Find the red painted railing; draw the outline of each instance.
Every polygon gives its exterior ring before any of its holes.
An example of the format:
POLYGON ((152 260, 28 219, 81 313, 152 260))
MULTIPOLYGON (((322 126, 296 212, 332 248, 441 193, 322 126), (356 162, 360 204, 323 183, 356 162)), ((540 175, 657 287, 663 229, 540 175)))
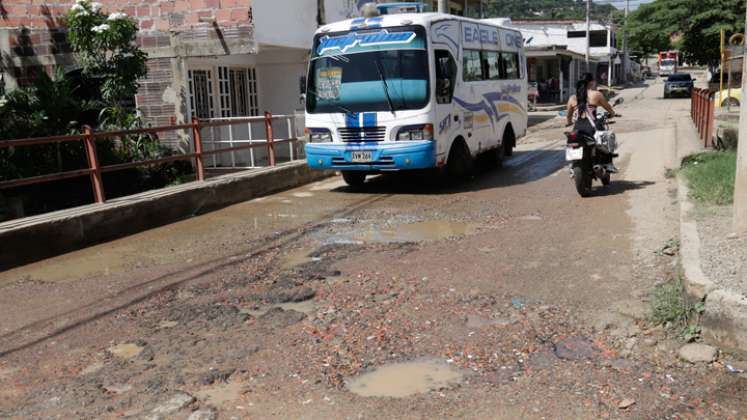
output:
POLYGON ((202 121, 196 118, 189 124, 175 125, 109 132, 94 132, 90 127, 85 126, 82 134, 10 140, 0 140, 0 149, 6 148, 79 141, 83 141, 88 164, 87 168, 12 180, 0 181, 0 190, 85 176, 90 176, 93 196, 96 203, 106 202, 102 174, 132 168, 182 160, 194 160, 197 182, 204 181, 205 177, 204 156, 262 147, 267 149, 268 162, 270 166, 276 166, 274 145, 295 142, 299 139, 294 137, 277 140, 273 138, 272 120, 284 118, 267 113, 262 117, 238 118, 227 121, 202 121), (191 130, 193 145, 193 152, 155 159, 104 166, 100 166, 96 150, 96 141, 118 138, 138 134, 153 134, 183 130, 191 130), (202 146, 201 129, 205 127, 230 126, 236 124, 245 124, 253 122, 264 122, 266 134, 266 142, 247 144, 211 150, 203 150, 202 146))
POLYGON ((691 117, 695 125, 698 132, 699 138, 703 141, 704 147, 712 147, 715 125, 715 107, 714 94, 708 90, 696 88, 692 90, 691 107, 691 117))

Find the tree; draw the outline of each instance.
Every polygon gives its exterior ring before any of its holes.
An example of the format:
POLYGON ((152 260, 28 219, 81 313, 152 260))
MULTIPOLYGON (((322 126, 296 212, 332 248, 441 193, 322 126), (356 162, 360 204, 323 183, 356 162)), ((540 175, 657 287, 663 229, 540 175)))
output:
POLYGON ((105 105, 101 123, 106 126, 126 127, 131 118, 133 111, 128 105, 136 95, 139 85, 138 81, 147 74, 146 60, 148 55, 141 50, 136 42, 138 24, 123 13, 104 14, 101 10, 101 4, 84 0, 77 0, 67 14, 68 38, 73 49, 78 55, 78 59, 86 76, 103 80, 101 92, 105 105))
MULTIPOLYGON (((487 17, 509 17, 513 19, 585 19, 586 13, 586 1, 582 0, 492 0, 487 4, 486 13, 487 17)), ((609 4, 592 3, 591 15, 593 20, 608 19, 612 15, 618 12, 616 8, 609 4)))
POLYGON ((624 22, 621 29, 628 31, 629 49, 639 51, 645 56, 661 51, 671 49, 670 35, 667 30, 662 30, 662 20, 659 16, 661 12, 658 3, 642 4, 636 11, 629 15, 627 22, 624 22))
POLYGON ((681 50, 684 60, 697 64, 715 64, 719 62, 720 55, 719 42, 720 30, 723 29, 728 33, 744 31, 745 0, 658 0, 652 3, 642 5, 630 15, 626 26, 629 31, 630 48, 643 51, 649 54, 659 51, 674 48, 681 50))

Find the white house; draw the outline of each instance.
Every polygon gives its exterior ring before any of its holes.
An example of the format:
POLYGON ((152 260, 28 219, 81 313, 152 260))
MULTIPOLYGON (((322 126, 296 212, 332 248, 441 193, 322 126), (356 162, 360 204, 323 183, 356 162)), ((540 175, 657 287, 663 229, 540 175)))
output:
POLYGON ((527 54, 529 79, 538 84, 542 102, 563 102, 572 95, 575 82, 584 71, 591 71, 600 82, 608 85, 611 76, 613 84, 619 78, 621 63, 616 46, 615 26, 598 23, 591 23, 589 35, 589 66, 585 63, 586 47, 586 22, 571 20, 519 20, 501 19, 504 24, 519 29, 523 35, 527 54), (609 70, 610 59, 614 64, 611 74, 609 70))

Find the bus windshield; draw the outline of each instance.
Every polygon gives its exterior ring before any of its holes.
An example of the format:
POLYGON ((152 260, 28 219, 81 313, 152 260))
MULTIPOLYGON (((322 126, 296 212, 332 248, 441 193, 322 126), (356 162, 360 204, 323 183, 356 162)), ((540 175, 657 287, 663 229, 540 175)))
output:
POLYGON ((369 112, 421 109, 427 105, 429 97, 428 59, 424 27, 419 26, 406 26, 402 27, 375 29, 316 35, 309 72, 306 107, 309 113, 369 112))
POLYGON ((675 60, 671 59, 664 59, 666 60, 662 60, 662 66, 674 66, 675 64, 675 60))

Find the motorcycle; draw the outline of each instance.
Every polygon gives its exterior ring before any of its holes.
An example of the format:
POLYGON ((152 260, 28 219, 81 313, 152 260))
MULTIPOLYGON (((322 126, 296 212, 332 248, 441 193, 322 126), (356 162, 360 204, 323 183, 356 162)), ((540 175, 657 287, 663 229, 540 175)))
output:
MULTIPOLYGON (((581 197, 588 197, 591 193, 593 180, 600 180, 603 186, 608 186, 611 182, 611 173, 616 172, 616 168, 610 163, 604 163, 603 160, 609 160, 609 157, 616 158, 616 136, 609 126, 615 123, 611 120, 614 116, 605 111, 597 119, 597 129, 592 137, 576 130, 565 133, 567 139, 566 148, 566 160, 570 166, 570 174, 574 181, 577 191, 581 197)), ((618 98, 612 106, 616 106, 623 103, 623 98, 618 98)))

